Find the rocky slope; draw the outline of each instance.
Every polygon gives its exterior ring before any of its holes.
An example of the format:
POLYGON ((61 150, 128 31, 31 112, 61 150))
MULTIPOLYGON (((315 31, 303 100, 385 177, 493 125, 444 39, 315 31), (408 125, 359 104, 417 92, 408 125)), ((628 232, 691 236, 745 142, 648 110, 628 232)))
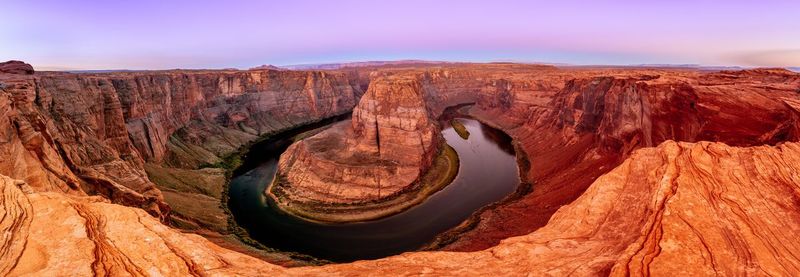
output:
POLYGON ((546 74, 542 76, 499 80, 497 88, 482 95, 473 111, 474 115, 508 132, 527 155, 530 165, 524 177, 534 183, 533 191, 516 201, 482 214, 478 226, 445 248, 453 250, 474 250, 487 248, 508 237, 526 234, 543 226, 559 207, 576 199, 595 179, 621 163, 633 149, 655 146, 666 140, 693 141, 718 141, 737 146, 772 145, 784 141, 798 141, 800 123, 797 102, 800 97, 800 75, 783 70, 759 70, 711 73, 699 73, 690 71, 623 70, 575 70, 567 73, 570 78, 560 86, 554 81, 564 77, 564 73, 546 74))
POLYGON ((138 209, 112 204, 103 198, 82 196, 72 197, 56 192, 34 192, 27 183, 0 176, 0 189, 3 201, 1 206, 5 215, 0 222, 0 228, 12 236, 5 236, 0 245, 0 275, 7 276, 33 275, 40 276, 87 276, 98 275, 121 276, 138 276, 252 275, 269 274, 277 270, 278 266, 268 265, 261 261, 220 247, 196 235, 183 234, 163 225, 157 219, 138 209))
POLYGON ((733 147, 720 143, 679 143, 667 141, 657 147, 636 150, 622 164, 596 180, 582 196, 557 211, 547 225, 530 234, 505 240, 493 248, 471 253, 447 252, 410 253, 378 260, 335 265, 286 269, 221 248, 196 235, 181 234, 163 225, 140 210, 107 203, 102 198, 72 197, 59 193, 25 193, 27 184, 0 176, 4 216, 0 228, 10 234, 1 242, 0 274, 14 276, 25 274, 54 275, 71 274, 190 275, 235 275, 271 274, 307 276, 312 275, 461 275, 501 274, 506 275, 651 275, 679 274, 686 275, 795 275, 800 273, 800 245, 792 239, 800 229, 798 202, 800 198, 800 145, 788 142, 779 146, 733 147))
MULTIPOLYGON (((156 71, 151 72, 91 74, 39 73, 34 75, 0 74, 0 131, 2 135, 0 150, 3 156, 16 158, 0 160, 0 173, 26 181, 35 191, 53 191, 77 195, 100 194, 116 203, 144 208, 152 214, 164 218, 170 211, 160 191, 145 172, 145 163, 155 164, 160 173, 173 173, 170 168, 195 169, 202 165, 218 163, 221 157, 264 134, 351 111, 362 91, 343 74, 316 72, 266 71, 156 71)), ((177 192, 176 201, 194 196, 177 192)), ((214 186, 223 186, 224 178, 214 186)))
POLYGON ((766 146, 740 148, 718 143, 676 143, 668 140, 657 147, 637 150, 622 164, 596 180, 582 196, 557 211, 547 225, 530 234, 505 240, 490 249, 468 253, 438 252, 406 254, 381 260, 314 268, 311 272, 321 274, 336 272, 344 275, 355 270, 373 275, 389 274, 468 275, 573 275, 586 276, 609 275, 615 276, 670 275, 703 276, 712 275, 757 275, 790 276, 800 273, 800 245, 791 239, 800 227, 797 205, 800 163, 800 146, 793 142, 774 147, 766 146))
MULTIPOLYGON (((91 274, 138 275, 438 275, 569 275, 800 275, 800 247, 792 238, 800 229, 800 175, 800 75, 780 69, 703 73, 686 70, 612 69, 562 69, 534 66, 498 64, 428 68, 335 72, 251 71, 184 71, 96 74, 0 74, 0 158, 0 180, 4 217, 0 218, 0 275, 87 275, 91 274), (158 221, 168 210, 161 195, 174 197, 175 203, 214 202, 224 178, 217 169, 196 169, 262 134, 313 119, 340 113, 355 105, 366 80, 412 77, 410 83, 421 88, 429 116, 453 104, 476 102, 471 115, 510 133, 521 152, 523 176, 534 188, 479 214, 470 223, 452 232, 460 235, 444 249, 475 252, 422 252, 357 263, 286 269, 221 247, 201 237, 178 232, 158 221)), ((375 152, 384 130, 364 124, 364 134, 375 133, 375 144, 352 142, 375 152)), ((368 113, 359 111, 353 122, 373 122, 368 113)))

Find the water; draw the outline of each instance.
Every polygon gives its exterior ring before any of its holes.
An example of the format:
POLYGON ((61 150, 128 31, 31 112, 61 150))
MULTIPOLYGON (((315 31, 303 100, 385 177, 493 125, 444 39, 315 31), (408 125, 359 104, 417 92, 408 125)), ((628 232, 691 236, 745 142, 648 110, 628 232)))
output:
POLYGON ((284 213, 277 209, 268 197, 263 196, 263 191, 274 175, 279 156, 291 144, 291 138, 300 131, 284 134, 281 138, 262 142, 251 148, 244 168, 248 171, 233 178, 229 190, 230 197, 229 206, 238 224, 248 230, 251 237, 270 247, 286 251, 298 252, 333 261, 343 262, 364 259, 378 258, 414 250, 428 243, 437 235, 461 223, 477 210, 502 199, 515 191, 520 181, 511 139, 503 133, 472 119, 458 118, 466 127, 471 134, 468 140, 464 140, 448 125, 443 131, 444 138, 458 153, 460 160, 459 173, 452 183, 431 196, 422 203, 403 212, 378 220, 354 223, 332 224, 309 222, 284 213))

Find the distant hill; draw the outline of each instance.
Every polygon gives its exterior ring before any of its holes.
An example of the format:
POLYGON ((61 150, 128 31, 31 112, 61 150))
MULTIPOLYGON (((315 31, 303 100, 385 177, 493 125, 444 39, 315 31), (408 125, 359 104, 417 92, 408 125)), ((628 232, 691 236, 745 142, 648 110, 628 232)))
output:
POLYGON ((787 69, 792 71, 799 72, 800 72, 800 67, 787 67, 787 69))
POLYGON ((272 65, 265 64, 263 65, 251 68, 249 69, 252 70, 277 70, 281 71, 288 70, 287 68, 280 67, 272 65))

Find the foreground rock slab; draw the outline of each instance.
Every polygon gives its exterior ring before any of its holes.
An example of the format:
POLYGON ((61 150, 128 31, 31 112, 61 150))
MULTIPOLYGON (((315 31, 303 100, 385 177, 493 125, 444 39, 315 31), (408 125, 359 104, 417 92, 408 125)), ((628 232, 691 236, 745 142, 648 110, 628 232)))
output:
POLYGON ((0 228, 9 235, 0 244, 3 255, 0 259, 0 275, 7 276, 33 275, 40 276, 83 276, 100 275, 123 276, 149 276, 230 275, 243 274, 248 275, 269 274, 279 267, 266 264, 259 260, 217 246, 198 235, 184 234, 161 224, 158 220, 142 210, 113 204, 99 197, 70 197, 60 193, 26 193, 22 191, 30 188, 26 183, 0 175, 0 186, 3 201, 1 208, 6 214, 0 222, 0 228))
POLYGON ((32 193, 24 182, 0 176, 3 216, 0 227, 7 234, 0 243, 0 275, 84 275, 99 274, 126 275, 294 275, 298 276, 351 275, 383 276, 390 275, 571 275, 585 276, 664 275, 702 276, 709 275, 759 275, 788 276, 800 274, 800 243, 793 238, 800 230, 800 211, 796 208, 800 193, 800 143, 787 143, 776 146, 733 147, 720 143, 680 143, 668 141, 656 147, 637 150, 619 166, 597 179, 580 198, 558 210, 547 225, 528 235, 506 239, 493 248, 476 252, 416 252, 377 260, 324 266, 286 269, 219 247, 196 235, 184 234, 163 225, 140 209, 110 204, 97 197, 74 197, 56 193, 32 193))

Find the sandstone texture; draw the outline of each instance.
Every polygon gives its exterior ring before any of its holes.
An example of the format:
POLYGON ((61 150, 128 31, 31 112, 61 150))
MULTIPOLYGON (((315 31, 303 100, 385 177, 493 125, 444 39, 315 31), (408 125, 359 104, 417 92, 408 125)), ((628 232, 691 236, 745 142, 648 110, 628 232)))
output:
POLYGON ((92 276, 96 275, 111 276, 148 276, 257 275, 272 274, 280 267, 267 264, 260 260, 219 247, 197 235, 181 233, 164 225, 142 210, 108 203, 105 198, 82 196, 72 197, 56 192, 35 192, 24 182, 0 176, 0 189, 3 201, 1 207, 5 214, 0 222, 0 229, 9 234, 0 243, 0 276, 92 276))
POLYGON ((797 203, 800 163, 800 144, 788 143, 779 146, 733 147, 720 143, 679 143, 668 140, 657 147, 637 150, 620 165, 598 179, 574 202, 559 209, 545 226, 530 234, 505 240, 490 249, 468 253, 446 252, 411 253, 375 261, 367 261, 309 269, 314 274, 356 274, 352 271, 377 276, 384 274, 471 276, 499 275, 522 276, 559 276, 570 275, 587 276, 610 275, 615 276, 678 275, 682 276, 751 275, 793 276, 800 272, 800 246, 792 238, 799 228, 797 203))
POLYGON ((733 147, 720 143, 679 143, 668 140, 657 147, 636 150, 620 165, 596 180, 582 196, 557 211, 547 225, 530 234, 505 240, 493 248, 476 252, 427 252, 409 253, 379 260, 318 267, 283 268, 219 247, 196 235, 183 234, 166 227, 141 210, 107 203, 100 197, 73 197, 58 193, 25 193, 26 183, 0 176, 4 213, 0 228, 10 234, 1 242, 0 274, 14 276, 25 274, 48 275, 82 275, 101 274, 124 275, 256 275, 260 274, 308 276, 353 275, 383 276, 390 275, 423 275, 476 276, 489 274, 512 275, 669 275, 767 275, 790 276, 800 273, 800 245, 792 238, 800 229, 797 206, 800 165, 800 145, 788 142, 779 146, 733 147))
POLYGON ((799 97, 800 75, 784 70, 763 69, 743 71, 703 73, 694 71, 662 70, 591 70, 556 71, 533 76, 523 74, 496 81, 495 90, 482 94, 472 114, 508 132, 517 142, 529 161, 529 167, 522 177, 534 183, 532 192, 513 202, 482 214, 476 227, 445 248, 452 250, 475 250, 490 247, 504 238, 526 234, 543 226, 559 207, 576 199, 597 178, 621 163, 635 149, 655 146, 666 140, 690 141, 717 141, 737 146, 773 145, 785 141, 798 141, 800 124, 796 102, 799 97))
MULTIPOLYGON (((0 208, 5 216, 0 217, 0 275, 60 276, 65 275, 233 275, 344 276, 429 275, 433 276, 606 275, 755 275, 800 276, 800 245, 794 239, 800 228, 800 74, 779 69, 709 72, 691 70, 618 68, 565 68, 513 64, 457 65, 414 67, 364 68, 322 72, 254 70, 250 71, 167 71, 89 74, 39 72, 32 74, 0 72, 0 208), (211 164, 261 135, 345 112, 359 104, 350 120, 294 145, 286 154, 296 166, 281 165, 285 171, 338 158, 336 151, 312 151, 335 145, 375 160, 394 161, 386 166, 421 168, 428 160, 430 122, 446 107, 474 102, 469 114, 508 133, 516 142, 522 177, 533 186, 482 212, 442 237, 456 238, 438 246, 445 251, 407 253, 378 260, 313 267, 285 268, 221 247, 198 235, 182 233, 162 223, 170 209, 164 199, 178 199, 173 203, 209 202, 223 192, 212 185, 223 179, 218 169, 199 169, 200 165, 211 164), (198 178, 201 182, 186 183, 185 178, 198 178), (368 93, 359 100, 368 83, 368 93)), ((331 194, 303 191, 320 200, 331 194)), ((184 217, 202 217, 203 213, 187 210, 184 217)), ((213 225, 217 218, 212 216, 197 221, 213 225)))
POLYGON ((338 124, 321 133, 292 145, 281 157, 279 172, 286 181, 276 188, 284 199, 292 202, 353 203, 378 200, 394 194, 412 185, 431 164, 442 142, 438 126, 429 114, 425 103, 421 85, 414 77, 383 77, 373 81, 355 109, 350 123, 338 124))
MULTIPOLYGON (((436 120, 447 107, 475 102, 487 81, 479 70, 445 69, 420 70, 403 68, 391 70, 369 70, 369 87, 354 110, 351 124, 339 124, 321 133, 292 145, 281 157, 279 177, 282 181, 267 192, 286 205, 312 203, 319 207, 325 204, 353 204, 380 201, 408 190, 432 164, 443 143, 436 120)), ((363 72, 350 72, 358 79, 366 78, 363 72)))
POLYGON ((0 154, 5 158, 0 161, 0 174, 26 181, 35 191, 52 191, 78 195, 99 194, 117 203, 144 208, 152 214, 163 218, 170 212, 161 192, 146 174, 144 164, 149 163, 194 170, 202 165, 219 162, 220 158, 262 135, 350 111, 362 92, 343 74, 316 72, 264 71, 155 71, 148 72, 92 74, 41 73, 34 75, 0 74, 0 154))

